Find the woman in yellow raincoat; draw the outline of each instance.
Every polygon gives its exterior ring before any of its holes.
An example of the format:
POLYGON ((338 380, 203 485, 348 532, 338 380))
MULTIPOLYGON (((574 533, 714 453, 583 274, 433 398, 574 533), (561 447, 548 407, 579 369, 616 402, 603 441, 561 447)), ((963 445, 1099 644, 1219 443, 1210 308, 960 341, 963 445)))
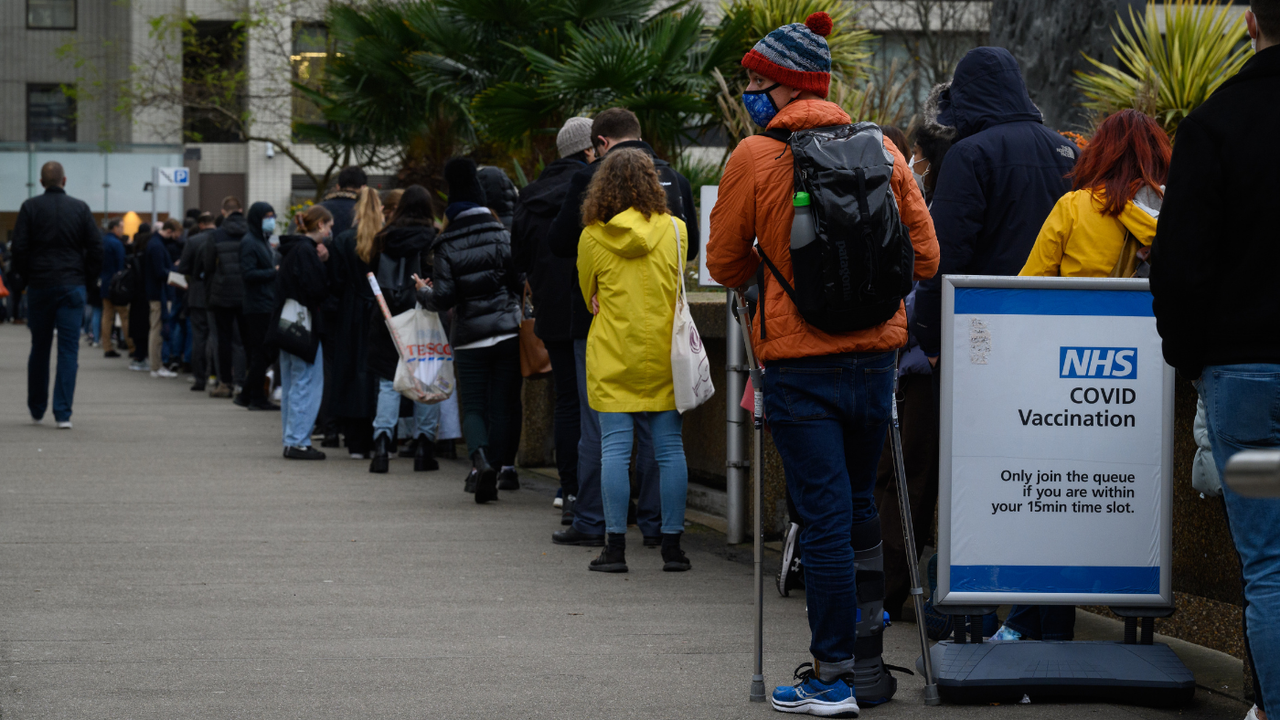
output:
POLYGON ((691 567, 680 546, 687 491, 687 468, 681 437, 681 417, 676 408, 670 356, 675 305, 688 239, 684 223, 667 213, 666 198, 651 158, 642 151, 624 148, 610 151, 589 185, 583 208, 584 229, 578 248, 578 269, 582 295, 595 315, 586 345, 586 383, 590 407, 599 413, 602 449, 601 486, 608 544, 589 569, 606 572, 626 572, 625 538, 630 487, 629 470, 635 414, 647 414, 660 473, 662 555, 665 571, 684 571, 691 567))

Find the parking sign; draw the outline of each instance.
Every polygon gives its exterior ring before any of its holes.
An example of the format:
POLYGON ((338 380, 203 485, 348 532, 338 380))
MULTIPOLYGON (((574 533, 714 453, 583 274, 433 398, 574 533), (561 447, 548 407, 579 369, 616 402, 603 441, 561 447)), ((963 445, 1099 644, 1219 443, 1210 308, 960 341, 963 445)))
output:
POLYGON ((158 186, 183 187, 189 187, 189 170, 184 167, 163 167, 157 168, 158 186))

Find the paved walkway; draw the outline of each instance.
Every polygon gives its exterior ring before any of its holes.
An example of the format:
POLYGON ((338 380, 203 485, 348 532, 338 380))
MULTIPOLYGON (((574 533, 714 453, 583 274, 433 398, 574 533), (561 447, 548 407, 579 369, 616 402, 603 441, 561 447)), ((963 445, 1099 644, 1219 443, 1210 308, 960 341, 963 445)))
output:
MULTIPOLYGON (((370 475, 365 462, 338 457, 311 463, 282 460, 278 415, 248 412, 189 390, 184 380, 152 379, 83 346, 72 431, 30 423, 25 407, 26 328, 0 324, 0 719, 141 718, 760 718, 781 716, 747 701, 751 655, 751 571, 743 553, 724 550, 721 536, 690 528, 692 573, 661 573, 658 551, 641 549, 634 530, 628 576, 602 575, 585 570, 594 550, 552 546, 548 535, 559 527, 545 480, 481 507, 461 491, 465 465, 448 461, 438 473, 413 473, 410 461, 394 461, 388 475, 370 475)), ((898 701, 864 712, 864 717, 1241 718, 1247 707, 1204 693, 1182 713, 1102 705, 924 708, 918 678, 904 677, 898 701)), ((766 597, 766 681, 784 683, 807 652, 803 598, 780 599, 771 589, 766 597)), ((888 631, 886 660, 910 667, 918 654, 913 625, 900 624, 888 631)))

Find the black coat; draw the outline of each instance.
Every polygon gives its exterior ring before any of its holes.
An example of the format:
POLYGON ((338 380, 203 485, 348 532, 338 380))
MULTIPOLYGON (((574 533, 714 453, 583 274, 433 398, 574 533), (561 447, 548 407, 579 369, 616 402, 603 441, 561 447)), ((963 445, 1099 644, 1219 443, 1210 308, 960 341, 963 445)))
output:
POLYGON ((486 201, 485 205, 495 212, 499 219, 508 230, 512 229, 515 208, 518 198, 518 193, 514 184, 501 168, 493 166, 484 166, 477 169, 477 177, 486 196, 486 201))
POLYGON ((418 294, 424 305, 442 311, 455 309, 450 341, 454 348, 497 336, 518 332, 522 318, 520 302, 524 279, 514 266, 509 232, 489 214, 458 218, 437 238, 433 246, 433 287, 418 294))
MULTIPOLYGON (((566 199, 547 234, 547 241, 555 257, 576 260, 578 244, 583 230, 581 208, 590 180, 601 166, 602 158, 584 168, 572 176, 566 199)), ((684 220, 688 234, 688 260, 692 261, 698 257, 700 246, 698 219, 689 182, 665 161, 655 156, 653 149, 646 143, 638 140, 620 143, 614 148, 635 148, 643 150, 652 156, 667 196, 668 209, 674 215, 684 220)), ((581 295, 575 275, 573 286, 571 319, 573 339, 586 339, 592 318, 581 295)))
POLYGON ((276 273, 276 262, 271 248, 262 232, 262 223, 267 205, 263 203, 254 203, 247 216, 248 233, 242 238, 240 245, 240 268, 243 281, 243 298, 242 311, 246 314, 260 314, 273 312, 276 306, 275 287, 276 273))
POLYGON ((236 212, 226 217, 220 227, 212 231, 206 244, 203 266, 208 279, 208 307, 241 310, 244 300, 244 289, 240 263, 240 244, 248 232, 248 226, 243 214, 236 212))
POLYGON ((576 264, 573 260, 555 257, 548 243, 548 233, 556 216, 565 202, 573 175, 586 166, 578 160, 562 158, 547 166, 538 179, 521 190, 515 210, 512 234, 512 252, 517 271, 525 273, 531 288, 536 315, 535 334, 545 342, 569 341, 573 339, 571 322, 574 296, 579 295, 576 264))
POLYGON ((207 230, 189 237, 184 245, 176 271, 188 277, 187 302, 189 308, 196 309, 204 309, 208 307, 208 278, 207 273, 209 269, 204 266, 204 257, 207 250, 206 244, 212 235, 213 230, 207 230))
POLYGON ((1166 361, 1188 379, 1198 378, 1206 366, 1257 363, 1280 364, 1280 286, 1268 278, 1280 262, 1280 251, 1273 207, 1280 192, 1280 181, 1270 169, 1280 165, 1280 145, 1273 140, 1280 123, 1280 46, 1258 52, 1243 68, 1179 124, 1158 230, 1153 245, 1150 280, 1155 315, 1166 361))
POLYGON ((371 330, 374 322, 382 325, 383 321, 367 277, 370 268, 355 253, 356 243, 355 230, 351 229, 337 236, 329 244, 330 258, 327 263, 331 276, 339 283, 335 291, 337 298, 336 308, 327 324, 326 347, 332 347, 332 363, 325 368, 331 381, 326 384, 329 413, 334 417, 357 419, 370 418, 375 415, 378 390, 376 374, 370 371, 368 364, 371 330))
POLYGON ((942 97, 938 123, 955 127, 959 136, 942 162, 930 209, 940 246, 940 266, 935 277, 918 285, 915 323, 911 329, 926 354, 938 355, 941 343, 941 277, 950 274, 1016 276, 1026 261, 1043 224, 1059 198, 1072 187, 1066 176, 1073 168, 1079 150, 1064 136, 1043 126, 1041 113, 1029 98, 1016 60, 1003 48, 980 47, 969 52, 957 68, 951 87, 942 97))
MULTIPOLYGON (((276 281, 277 286, 275 292, 281 305, 285 299, 295 300, 316 314, 332 293, 333 280, 324 262, 320 259, 316 244, 306 235, 289 235, 282 237, 279 248, 282 258, 276 281)), ((323 334, 324 329, 320 328, 318 333, 323 334)))
MULTIPOLYGON (((385 269, 397 267, 404 260, 404 276, 407 280, 407 292, 393 292, 389 281, 381 282, 388 307, 393 317, 416 306, 412 280, 408 279, 413 273, 425 278, 431 275, 430 251, 436 235, 433 225, 422 225, 385 227, 380 234, 382 242, 382 252, 371 257, 368 267, 380 277, 385 269)), ((369 370, 379 377, 393 381, 399 356, 379 307, 375 306, 370 321, 369 341, 367 363, 369 370)), ((358 279, 368 287, 367 276, 358 279)))
POLYGON ((11 275, 17 275, 22 287, 42 288, 97 285, 103 262, 103 244, 92 214, 86 203, 67 195, 61 187, 47 188, 43 194, 28 199, 22 203, 16 220, 10 248, 12 254, 11 275))
POLYGON ((327 196, 320 204, 329 211, 333 217, 332 237, 337 237, 352 227, 354 216, 354 210, 358 197, 357 191, 347 190, 337 190, 327 196))

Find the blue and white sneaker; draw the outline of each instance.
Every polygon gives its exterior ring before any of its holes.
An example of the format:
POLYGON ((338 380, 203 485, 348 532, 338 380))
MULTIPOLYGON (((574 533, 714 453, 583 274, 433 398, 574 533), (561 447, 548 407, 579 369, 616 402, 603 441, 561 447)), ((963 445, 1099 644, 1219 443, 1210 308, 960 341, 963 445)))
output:
POLYGON ((852 675, 840 678, 829 684, 822 682, 817 676, 811 663, 803 663, 796 669, 794 677, 800 682, 793 686, 779 686, 773 692, 771 701, 773 709, 783 712, 828 717, 858 717, 859 709, 855 696, 852 675))

